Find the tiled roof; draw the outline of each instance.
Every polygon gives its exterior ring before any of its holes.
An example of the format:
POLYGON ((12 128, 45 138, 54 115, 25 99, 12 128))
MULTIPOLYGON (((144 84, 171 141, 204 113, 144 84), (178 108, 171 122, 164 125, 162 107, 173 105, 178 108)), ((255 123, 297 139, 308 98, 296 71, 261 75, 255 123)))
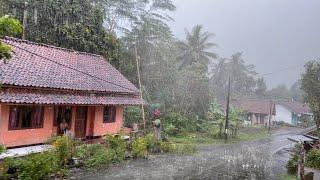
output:
POLYGON ((306 104, 294 101, 289 101, 291 102, 283 102, 279 103, 279 104, 284 106, 291 110, 293 112, 299 114, 307 114, 311 113, 311 111, 310 107, 306 104))
POLYGON ((143 103, 140 98, 136 97, 121 96, 115 97, 106 94, 102 94, 82 92, 62 92, 52 91, 38 90, 16 89, 3 89, 0 95, 0 103, 7 103, 40 104, 54 104, 67 105, 65 104, 72 105, 139 105, 143 103))
MULTIPOLYGON (((271 105, 270 101, 271 100, 257 99, 236 99, 231 101, 231 106, 236 108, 240 109, 249 113, 266 114, 266 115, 270 114, 270 108, 272 104, 272 106, 273 109, 272 114, 274 115, 276 114, 275 105, 274 101, 271 105)), ((226 107, 226 105, 227 104, 223 103, 223 107, 226 107)))
POLYGON ((79 52, 42 44, 39 44, 9 37, 5 37, 2 41, 11 46, 13 50, 12 57, 6 64, 2 61, 0 61, 0 82, 4 85, 8 85, 28 87, 50 88, 59 89, 107 92, 136 94, 140 91, 117 70, 108 63, 102 56, 79 52))

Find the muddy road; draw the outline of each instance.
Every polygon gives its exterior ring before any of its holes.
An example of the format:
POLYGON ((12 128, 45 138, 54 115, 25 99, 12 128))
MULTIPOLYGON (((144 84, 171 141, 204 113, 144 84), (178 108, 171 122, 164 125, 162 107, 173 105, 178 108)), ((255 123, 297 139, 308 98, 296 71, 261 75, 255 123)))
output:
POLYGON ((158 155, 152 156, 148 159, 143 159, 128 161, 121 164, 115 165, 105 169, 80 175, 76 179, 103 180, 109 180, 136 179, 138 180, 163 179, 167 180, 210 179, 236 180, 241 179, 278 179, 278 174, 287 172, 285 166, 289 156, 288 152, 284 150, 293 144, 287 138, 291 135, 297 134, 302 131, 301 129, 289 128, 282 128, 268 138, 253 141, 224 145, 205 145, 199 146, 197 153, 189 156, 175 155, 158 155))

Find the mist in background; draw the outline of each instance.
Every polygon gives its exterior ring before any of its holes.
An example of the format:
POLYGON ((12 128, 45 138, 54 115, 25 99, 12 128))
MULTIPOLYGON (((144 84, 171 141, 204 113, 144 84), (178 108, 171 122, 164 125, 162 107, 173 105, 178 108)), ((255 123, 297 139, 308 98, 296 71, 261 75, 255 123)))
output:
POLYGON ((191 29, 194 24, 200 24, 204 26, 205 30, 215 34, 213 41, 219 45, 214 51, 222 57, 229 57, 236 52, 241 51, 246 62, 254 64, 259 74, 270 74, 264 76, 269 89, 281 84, 285 84, 289 87, 300 78, 300 76, 304 69, 303 65, 310 60, 316 59, 320 57, 320 19, 320 1, 314 0, 302 1, 304 0, 204 0, 173 0, 178 9, 172 15, 175 21, 170 23, 173 32, 177 38, 183 39, 185 36, 183 27, 191 29))

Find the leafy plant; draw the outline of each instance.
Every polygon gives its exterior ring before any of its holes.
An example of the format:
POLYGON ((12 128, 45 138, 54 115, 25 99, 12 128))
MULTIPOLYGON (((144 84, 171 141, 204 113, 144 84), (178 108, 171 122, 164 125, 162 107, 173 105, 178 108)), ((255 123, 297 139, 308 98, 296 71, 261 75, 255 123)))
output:
POLYGON ((297 174, 298 168, 298 163, 299 157, 296 153, 295 155, 291 157, 286 166, 287 168, 287 170, 288 174, 295 175, 297 174))
POLYGON ((62 136, 58 136, 52 140, 53 149, 56 154, 57 157, 59 162, 59 166, 62 167, 68 164, 69 161, 72 160, 73 154, 74 156, 75 146, 75 141, 69 137, 64 135, 62 136))
POLYGON ((158 144, 155 139, 153 135, 153 134, 150 133, 146 135, 145 138, 147 144, 147 148, 149 152, 152 152, 157 151, 157 146, 158 144))
POLYGON ((147 157, 148 155, 147 143, 146 138, 143 137, 139 137, 135 139, 132 143, 132 151, 135 157, 147 157))
POLYGON ((4 145, 0 145, 0 154, 4 153, 6 151, 6 147, 4 145))
POLYGON ((27 156, 23 158, 6 158, 4 161, 4 169, 6 173, 6 178, 18 177, 18 179, 33 180, 35 180, 48 179, 49 175, 58 171, 59 171, 59 165, 58 160, 53 152, 49 151, 51 152, 48 152, 33 154, 27 156))
POLYGON ((112 157, 112 161, 114 162, 118 162, 124 160, 125 156, 126 147, 126 143, 125 141, 120 135, 116 136, 111 135, 107 135, 105 138, 109 148, 114 151, 114 156, 112 157))
MULTIPOLYGON (((0 17, 0 38, 2 38, 4 36, 11 36, 16 35, 22 32, 22 27, 20 23, 17 19, 11 18, 12 17, 5 15, 7 16, 0 17)), ((5 45, 0 39, 0 60, 3 59, 7 59, 11 58, 11 47, 7 45, 5 45)))
POLYGON ((192 144, 175 144, 174 147, 174 152, 180 154, 191 154, 196 152, 197 150, 196 145, 192 144))
POLYGON ((84 166, 88 168, 98 167, 99 166, 111 163, 114 156, 114 151, 105 147, 104 145, 99 144, 95 144, 91 145, 89 144, 85 144, 77 148, 76 155, 77 158, 79 158, 79 160, 83 161, 84 166))
POLYGON ((167 142, 160 142, 160 148, 162 152, 166 153, 170 153, 174 152, 174 148, 173 143, 167 142))
POLYGON ((314 168, 320 169, 320 150, 311 150, 306 156, 305 162, 305 166, 311 167, 314 168))
POLYGON ((21 162, 19 169, 18 168, 19 176, 18 174, 19 179, 34 180, 47 179, 49 175, 53 172, 55 172, 59 169, 58 165, 58 161, 54 153, 48 152, 44 152, 46 153, 33 154, 28 156, 23 160, 21 162))
POLYGON ((136 123, 138 124, 142 122, 142 116, 141 109, 138 107, 127 107, 126 109, 125 107, 124 116, 124 124, 126 127, 130 127, 134 124, 132 123, 136 123))
POLYGON ((161 150, 166 153, 170 153, 185 154, 191 154, 196 152, 197 150, 196 145, 188 143, 182 143, 184 144, 177 143, 165 142, 161 142, 160 145, 161 150))
POLYGON ((165 131, 170 135, 175 135, 182 134, 188 130, 194 130, 194 127, 192 121, 187 118, 177 113, 171 112, 173 113, 170 113, 166 116, 164 121, 165 127, 165 131))

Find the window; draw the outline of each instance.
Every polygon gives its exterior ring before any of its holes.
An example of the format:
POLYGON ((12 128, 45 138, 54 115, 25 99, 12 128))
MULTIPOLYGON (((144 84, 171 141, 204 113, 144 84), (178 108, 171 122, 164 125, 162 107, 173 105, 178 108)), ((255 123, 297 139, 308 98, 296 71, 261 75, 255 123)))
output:
POLYGON ((42 106, 10 106, 9 126, 9 130, 29 129, 43 128, 43 116, 44 112, 42 106))
POLYGON ((104 107, 104 111, 103 120, 104 123, 114 123, 116 119, 116 107, 112 106, 106 106, 108 107, 104 107))
POLYGON ((72 116, 72 107, 68 106, 55 106, 54 111, 54 126, 58 126, 58 124, 63 123, 63 122, 68 123, 69 126, 71 126, 72 116))

